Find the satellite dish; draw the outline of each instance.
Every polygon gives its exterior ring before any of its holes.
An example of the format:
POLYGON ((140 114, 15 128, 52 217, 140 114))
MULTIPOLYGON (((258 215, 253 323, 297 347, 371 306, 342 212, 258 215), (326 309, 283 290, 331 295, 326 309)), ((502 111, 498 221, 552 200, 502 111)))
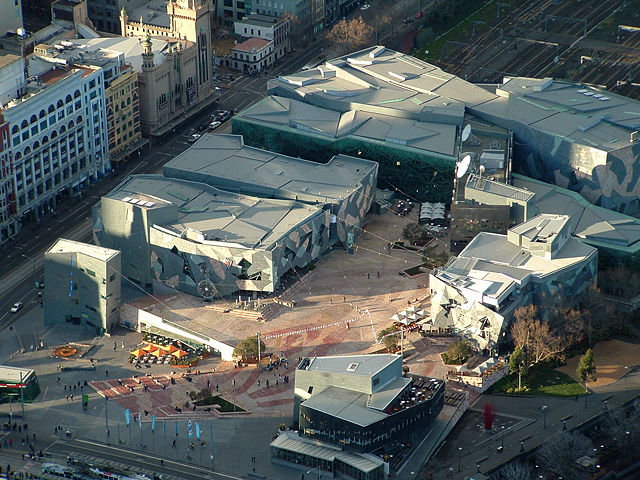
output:
POLYGON ((461 161, 457 163, 456 176, 458 178, 462 178, 467 172, 469 168, 471 161, 471 155, 467 154, 468 155, 465 155, 461 161))
POLYGON ((215 295, 216 291, 214 284, 208 279, 203 279, 205 280, 200 281, 197 287, 198 293, 204 298, 208 300, 212 299, 215 295))
POLYGON ((485 167, 484 165, 480 165, 479 170, 479 174, 481 178, 482 175, 485 171, 485 167))
POLYGON ((472 128, 470 124, 467 124, 464 128, 461 135, 461 138, 463 142, 467 140, 471 134, 471 132, 472 128))

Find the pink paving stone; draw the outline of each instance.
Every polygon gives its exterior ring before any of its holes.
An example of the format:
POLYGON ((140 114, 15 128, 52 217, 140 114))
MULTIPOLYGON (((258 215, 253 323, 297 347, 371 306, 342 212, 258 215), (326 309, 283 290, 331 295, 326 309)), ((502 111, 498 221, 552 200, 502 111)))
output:
POLYGON ((240 386, 236 385, 235 392, 236 390, 236 394, 242 394, 248 391, 249 388, 255 384, 261 373, 257 370, 254 370, 248 377, 240 386))
POLYGON ((258 406, 262 408, 265 407, 269 407, 281 405, 286 405, 290 403, 292 404, 293 402, 293 398, 288 398, 284 399, 272 400, 262 402, 258 402, 258 406))

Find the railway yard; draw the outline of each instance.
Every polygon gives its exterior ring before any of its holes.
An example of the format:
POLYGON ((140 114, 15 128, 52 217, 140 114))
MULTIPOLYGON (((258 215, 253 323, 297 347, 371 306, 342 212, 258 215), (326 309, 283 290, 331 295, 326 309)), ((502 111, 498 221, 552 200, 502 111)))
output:
POLYGON ((476 83, 498 83, 506 76, 551 77, 592 84, 632 98, 640 99, 640 0, 604 0, 600 1, 556 0, 537 1, 489 2, 484 8, 493 13, 491 22, 483 22, 467 19, 463 35, 456 35, 456 41, 446 41, 438 58, 427 58, 446 71, 476 83))

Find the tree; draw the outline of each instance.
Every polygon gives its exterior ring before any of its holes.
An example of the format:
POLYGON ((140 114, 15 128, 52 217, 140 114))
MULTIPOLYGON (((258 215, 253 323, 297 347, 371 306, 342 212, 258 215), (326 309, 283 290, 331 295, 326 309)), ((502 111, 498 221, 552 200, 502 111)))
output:
POLYGON ((537 308, 530 304, 529 306, 520 308, 515 311, 516 322, 512 325, 511 330, 512 337, 515 345, 521 347, 526 353, 529 367, 542 362, 556 358, 565 350, 566 344, 561 336, 555 334, 551 329, 547 322, 541 322, 537 317, 537 308))
POLYGON ((393 26, 391 17, 387 14, 381 13, 382 14, 375 15, 372 20, 372 25, 375 31, 376 43, 380 43, 380 35, 390 23, 393 26))
POLYGON ((485 430, 491 430, 496 417, 496 413, 495 409, 491 403, 487 402, 484 406, 483 410, 484 426, 485 430))
MULTIPOLYGON (((251 336, 241 341, 236 347, 233 352, 234 356, 242 358, 249 358, 258 356, 258 349, 257 336, 251 336)), ((261 340, 260 345, 260 351, 264 352, 266 348, 265 344, 261 340)))
POLYGON ((534 477, 534 472, 532 466, 519 461, 510 463, 501 468, 498 473, 491 477, 492 480, 532 480, 534 477))
POLYGON ((577 459, 585 455, 592 453, 592 442, 584 435, 577 432, 562 432, 551 437, 540 447, 536 453, 536 458, 540 466, 546 471, 562 477, 566 480, 581 480, 590 477, 590 473, 585 469, 580 467, 576 462, 577 459))
POLYGON ((299 17, 295 15, 290 12, 284 12, 283 18, 289 21, 290 34, 290 38, 297 38, 302 37, 302 35, 304 28, 301 21, 299 17))
POLYGON ((595 381, 596 370, 596 366, 594 361, 592 349, 591 351, 590 347, 580 359, 577 369, 577 375, 581 382, 586 382, 587 378, 592 377, 595 381))
POLYGON ((447 351, 444 355, 446 355, 445 360, 447 363, 456 364, 462 364, 472 355, 474 351, 471 344, 468 340, 464 339, 462 341, 456 342, 450 344, 447 351))
POLYGON ((509 359, 509 367, 510 371, 518 374, 518 390, 521 390, 522 387, 521 382, 521 376, 528 372, 526 354, 519 345, 511 355, 509 359))
POLYGON ((379 337, 386 348, 390 351, 397 351, 398 347, 399 338, 400 334, 395 326, 392 325, 381 331, 379 337))
POLYGON ((407 239, 409 242, 414 243, 425 241, 431 239, 431 235, 427 232, 425 228, 415 222, 411 222, 406 225, 403 229, 403 237, 407 239))
POLYGON ((342 19, 334 25, 328 34, 326 38, 344 53, 360 49, 372 43, 374 35, 374 29, 363 21, 362 16, 351 20, 342 19))

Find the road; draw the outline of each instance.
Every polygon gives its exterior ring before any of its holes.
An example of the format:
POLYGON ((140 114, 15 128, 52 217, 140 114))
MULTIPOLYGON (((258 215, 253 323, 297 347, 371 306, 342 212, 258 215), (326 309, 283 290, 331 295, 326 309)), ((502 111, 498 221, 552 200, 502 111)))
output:
MULTIPOLYGON (((59 205, 62 214, 43 218, 40 224, 27 224, 17 236, 0 247, 3 268, 0 278, 0 328, 6 327, 10 321, 19 319, 24 311, 37 305, 34 281, 43 280, 43 255, 56 239, 62 237, 84 242, 91 242, 91 208, 103 196, 129 175, 137 173, 160 173, 163 165, 189 147, 188 137, 200 126, 208 122, 210 112, 216 108, 231 110, 241 110, 255 103, 266 96, 266 84, 270 78, 298 70, 311 58, 317 57, 324 49, 317 43, 293 53, 276 66, 269 76, 253 77, 238 77, 227 89, 223 89, 216 106, 189 119, 162 143, 153 143, 145 148, 137 160, 130 160, 114 174, 85 190, 81 199, 69 199, 59 205), (9 314, 10 305, 18 301, 25 302, 25 309, 17 314, 9 314), (35 276, 32 261, 23 256, 35 259, 35 276)), ((217 128, 216 133, 231 133, 231 120, 217 128)))

